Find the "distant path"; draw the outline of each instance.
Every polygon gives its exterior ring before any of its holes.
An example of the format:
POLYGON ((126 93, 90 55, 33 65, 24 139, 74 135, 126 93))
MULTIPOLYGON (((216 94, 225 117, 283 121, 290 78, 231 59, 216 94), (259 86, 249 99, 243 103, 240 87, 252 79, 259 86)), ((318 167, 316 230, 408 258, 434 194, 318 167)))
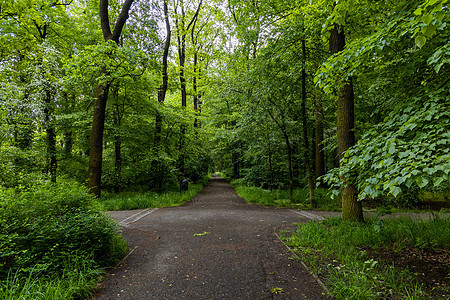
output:
POLYGON ((123 235, 128 242, 132 252, 105 280, 99 293, 92 299, 128 299, 132 300, 147 299, 326 299, 320 286, 304 268, 300 263, 289 259, 290 255, 275 235, 282 229, 293 230, 293 222, 305 222, 311 218, 287 209, 276 209, 247 204, 243 199, 239 197, 229 183, 216 176, 205 187, 191 202, 182 206, 155 210, 146 210, 111 212, 111 216, 122 225, 123 235), (270 292, 273 288, 278 288, 278 293, 270 292))

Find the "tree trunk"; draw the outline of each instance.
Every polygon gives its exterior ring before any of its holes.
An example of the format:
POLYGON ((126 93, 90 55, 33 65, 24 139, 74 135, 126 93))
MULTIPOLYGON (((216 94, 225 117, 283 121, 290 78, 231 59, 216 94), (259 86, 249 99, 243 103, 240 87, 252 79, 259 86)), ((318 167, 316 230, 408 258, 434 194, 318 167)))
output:
MULTIPOLYGON (((315 146, 314 144, 315 152, 315 173, 317 179, 325 174, 325 158, 323 140, 324 142, 323 121, 323 113, 321 100, 320 95, 314 94, 314 107, 315 129, 315 146)), ((319 179, 319 188, 324 188, 326 187, 323 182, 323 180, 319 179)))
POLYGON ((52 98, 50 91, 46 91, 45 104, 44 112, 46 133, 47 139, 47 150, 48 170, 50 174, 51 178, 51 182, 56 183, 57 175, 57 167, 56 144, 56 137, 54 125, 51 119, 52 114, 53 116, 53 111, 51 102, 52 98))
MULTIPOLYGON (((342 159, 347 149, 355 144, 354 127, 354 97, 352 80, 350 78, 343 83, 343 86, 339 92, 338 96, 337 113, 337 133, 339 157, 341 167, 343 163, 342 159)), ((362 209, 362 204, 357 200, 358 192, 355 186, 344 177, 342 179, 345 184, 341 187, 342 203, 342 211, 343 220, 352 221, 363 222, 364 220, 362 209)), ((338 26, 335 24, 330 36, 330 51, 332 55, 345 49, 345 36, 343 30, 339 30, 338 26)), ((337 79, 337 83, 340 87, 339 79, 337 79)))
POLYGON ((233 149, 232 155, 233 173, 233 178, 239 178, 240 176, 239 157, 239 153, 237 148, 233 149))
POLYGON ((102 157, 104 125, 106 109, 106 104, 109 92, 109 85, 105 86, 97 86, 96 99, 93 108, 93 114, 92 127, 90 139, 89 161, 88 176, 88 180, 87 185, 90 193, 100 198, 101 192, 102 157))
POLYGON ((64 135, 64 142, 63 140, 64 147, 63 149, 65 158, 66 157, 70 157, 72 152, 73 146, 73 134, 71 130, 67 130, 69 131, 65 131, 63 135, 64 135))
MULTIPOLYGON (((109 83, 103 86, 101 85, 97 86, 96 95, 96 99, 93 110, 93 117, 91 135, 90 137, 89 162, 87 186, 91 194, 98 198, 101 196, 102 153, 103 136, 106 106, 109 90, 111 83, 109 83)), ((109 24, 108 0, 100 0, 100 9, 99 9, 102 31, 105 42, 111 40, 119 44, 121 33, 129 16, 128 13, 134 0, 125 0, 115 25, 113 32, 111 32, 110 22, 109 24)), ((103 69, 102 72, 105 73, 109 70, 103 69)))
POLYGON ((315 199, 314 192, 314 182, 310 164, 309 153, 309 146, 307 125, 306 104, 306 44, 305 40, 302 40, 303 67, 302 70, 302 105, 301 103, 302 111, 303 134, 304 146, 304 160, 308 181, 309 191, 311 204, 313 208, 317 208, 317 203, 315 199))
MULTIPOLYGON (((186 47, 186 35, 189 30, 197 18, 202 4, 202 0, 199 3, 197 10, 188 25, 185 27, 186 21, 185 23, 186 13, 184 7, 184 0, 180 1, 181 11, 181 20, 177 19, 175 20, 177 29, 178 50, 180 66, 180 83, 181 87, 182 107, 186 108, 187 104, 187 100, 186 83, 185 73, 186 47)), ((182 124, 181 126, 180 151, 180 155, 178 163, 178 167, 182 176, 184 175, 185 171, 185 141, 186 125, 182 124)))
POLYGON ((285 139, 286 150, 287 156, 288 165, 289 185, 289 198, 292 203, 293 197, 293 178, 292 159, 292 148, 290 144, 290 141, 285 128, 281 131, 283 131, 283 135, 285 139))
MULTIPOLYGON (((158 91, 158 102, 161 106, 164 103, 168 85, 168 57, 170 45, 171 35, 171 29, 169 20, 168 9, 168 0, 164 0, 164 16, 166 28, 166 39, 164 47, 163 56, 162 63, 163 61, 162 72, 162 84, 158 91)), ((158 149, 161 143, 162 123, 162 117, 158 110, 156 114, 155 126, 156 130, 155 139, 155 145, 158 149)))
POLYGON ((120 193, 122 191, 122 187, 121 182, 122 181, 121 176, 122 163, 121 146, 121 138, 119 133, 115 138, 115 168, 116 178, 115 191, 116 193, 120 193))
POLYGON ((269 164, 270 180, 270 191, 274 190, 273 189, 273 181, 274 183, 273 172, 272 157, 272 153, 269 147, 268 156, 269 164))
POLYGON ((194 73, 193 80, 193 103, 195 116, 194 123, 194 128, 197 128, 198 126, 197 120, 198 108, 198 100, 197 81, 197 70, 198 56, 196 51, 194 54, 194 60, 193 69, 194 73))

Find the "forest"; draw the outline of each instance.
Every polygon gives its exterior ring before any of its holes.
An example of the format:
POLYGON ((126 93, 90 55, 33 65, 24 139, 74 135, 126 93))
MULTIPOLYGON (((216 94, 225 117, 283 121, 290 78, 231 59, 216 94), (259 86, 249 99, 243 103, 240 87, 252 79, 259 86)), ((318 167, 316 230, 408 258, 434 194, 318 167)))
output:
POLYGON ((64 268, 64 264, 79 265, 78 271, 91 264, 110 265, 127 251, 125 243, 115 235, 114 224, 102 217, 103 201, 123 195, 178 193, 181 180, 188 179, 192 187, 199 190, 207 175, 215 172, 230 180, 237 189, 283 193, 281 204, 323 209, 332 202, 345 221, 364 222, 363 203, 401 207, 417 207, 430 200, 448 208, 450 160, 450 82, 449 0, 227 0, 1 0, 0 8, 0 281, 11 276, 11 270, 26 277, 34 272, 50 274, 64 268), (104 241, 93 246, 81 238, 104 241), (73 262, 61 259, 68 253, 74 254, 73 262), (41 246, 31 246, 37 240, 42 240, 41 246))

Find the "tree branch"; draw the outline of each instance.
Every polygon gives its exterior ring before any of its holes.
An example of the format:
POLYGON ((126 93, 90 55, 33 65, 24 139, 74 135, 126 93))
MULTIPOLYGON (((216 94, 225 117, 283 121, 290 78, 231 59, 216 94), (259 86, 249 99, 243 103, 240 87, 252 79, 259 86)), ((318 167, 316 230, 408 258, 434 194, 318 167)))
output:
POLYGON ((117 19, 111 39, 117 43, 119 43, 119 39, 124 26, 129 16, 129 11, 134 0, 126 0, 122 7, 122 10, 117 19))

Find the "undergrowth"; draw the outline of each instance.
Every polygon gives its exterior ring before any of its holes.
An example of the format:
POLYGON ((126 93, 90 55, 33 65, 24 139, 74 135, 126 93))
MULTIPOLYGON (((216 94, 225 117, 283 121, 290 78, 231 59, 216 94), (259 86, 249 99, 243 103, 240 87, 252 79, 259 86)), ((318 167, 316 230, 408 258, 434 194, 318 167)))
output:
POLYGON ((91 292, 95 282, 106 267, 113 265, 127 253, 128 247, 126 243, 117 233, 117 228, 114 222, 100 212, 97 202, 87 193, 85 188, 73 182, 61 179, 58 184, 43 182, 8 189, 0 188, 0 299, 69 299, 87 295, 91 292))
POLYGON ((396 269, 395 266, 380 262, 368 256, 366 249, 373 249, 378 250, 387 249, 398 252, 404 249, 416 249, 424 251, 432 251, 436 249, 450 249, 450 221, 448 217, 436 216, 433 220, 417 222, 406 218, 381 220, 377 219, 367 219, 365 224, 345 222, 338 218, 331 218, 321 222, 310 222, 299 225, 297 231, 290 235, 283 235, 283 239, 296 252, 301 253, 300 258, 311 268, 312 272, 325 279, 333 297, 340 299, 384 299, 388 298, 421 299, 429 299, 429 295, 423 290, 423 286, 415 280, 414 276, 407 270, 396 269))
POLYGON ((182 204, 189 201, 199 193, 210 178, 210 176, 205 176, 195 184, 189 184, 189 187, 187 191, 172 191, 163 193, 151 192, 123 192, 118 194, 108 193, 104 193, 100 202, 102 209, 106 211, 123 210, 129 210, 147 208, 155 208, 175 206, 182 204))
MULTIPOLYGON (((309 189, 294 189, 292 202, 289 198, 289 190, 268 190, 257 187, 250 187, 232 182, 233 186, 239 195, 241 197, 250 203, 256 203, 268 206, 289 207, 303 209, 311 209, 311 202, 309 198, 309 189)), ((315 189, 315 197, 319 210, 338 211, 342 208, 339 199, 332 200, 326 189, 315 189)))

